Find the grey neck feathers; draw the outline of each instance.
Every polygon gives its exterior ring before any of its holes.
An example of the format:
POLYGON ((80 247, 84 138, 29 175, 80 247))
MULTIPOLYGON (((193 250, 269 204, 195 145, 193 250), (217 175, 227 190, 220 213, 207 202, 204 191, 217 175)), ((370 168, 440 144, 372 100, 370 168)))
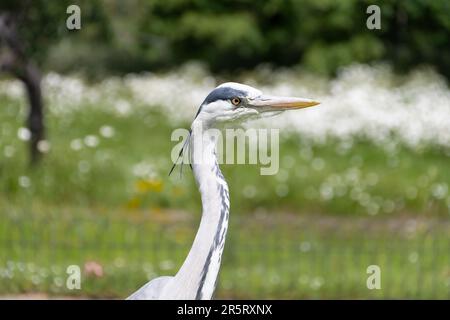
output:
POLYGON ((216 143, 215 136, 208 131, 203 131, 198 134, 194 127, 191 139, 192 157, 192 168, 200 191, 202 204, 202 216, 199 228, 189 253, 181 268, 172 281, 165 289, 162 294, 163 300, 166 292, 174 299, 211 299, 215 289, 217 279, 228 226, 229 212, 229 197, 228 186, 220 170, 217 160, 215 147, 216 143))

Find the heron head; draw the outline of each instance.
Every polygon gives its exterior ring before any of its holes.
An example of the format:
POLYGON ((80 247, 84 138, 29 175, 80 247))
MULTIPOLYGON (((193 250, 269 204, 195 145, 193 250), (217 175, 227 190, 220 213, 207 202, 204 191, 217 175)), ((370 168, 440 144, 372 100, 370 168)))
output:
POLYGON ((293 97, 273 96, 265 95, 259 90, 247 85, 232 82, 228 82, 220 85, 210 92, 201 105, 195 118, 205 122, 223 122, 251 118, 256 118, 265 114, 282 112, 287 110, 298 109, 314 106, 320 103, 309 99, 293 97))

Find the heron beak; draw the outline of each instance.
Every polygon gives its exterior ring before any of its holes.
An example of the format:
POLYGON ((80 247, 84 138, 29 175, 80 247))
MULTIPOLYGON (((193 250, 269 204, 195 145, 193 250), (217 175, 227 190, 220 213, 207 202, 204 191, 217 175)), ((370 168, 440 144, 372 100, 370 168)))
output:
POLYGON ((249 105, 255 109, 262 112, 269 111, 280 111, 298 109, 306 108, 320 104, 319 102, 313 100, 301 98, 293 97, 287 97, 269 96, 263 95, 249 101, 249 105))

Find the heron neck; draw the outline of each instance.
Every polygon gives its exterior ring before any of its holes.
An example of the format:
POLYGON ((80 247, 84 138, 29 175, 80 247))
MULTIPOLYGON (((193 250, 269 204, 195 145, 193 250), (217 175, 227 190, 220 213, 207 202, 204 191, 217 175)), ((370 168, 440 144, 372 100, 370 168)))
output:
POLYGON ((186 299, 211 299, 214 291, 219 270, 228 226, 229 210, 229 199, 228 186, 219 168, 216 155, 216 135, 218 131, 207 127, 203 128, 203 123, 194 121, 192 129, 191 143, 192 151, 191 155, 193 172, 200 191, 202 204, 202 218, 193 244, 185 261, 173 280, 177 287, 172 289, 171 297, 175 292, 175 298, 186 299))

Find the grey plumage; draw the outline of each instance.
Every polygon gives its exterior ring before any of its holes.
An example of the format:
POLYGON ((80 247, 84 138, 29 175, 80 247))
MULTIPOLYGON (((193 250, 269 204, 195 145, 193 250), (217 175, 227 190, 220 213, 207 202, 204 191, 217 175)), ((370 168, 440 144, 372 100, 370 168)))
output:
POLYGON ((133 294, 126 299, 128 300, 155 300, 159 299, 162 289, 173 277, 167 276, 162 276, 152 280, 146 284, 133 294))

